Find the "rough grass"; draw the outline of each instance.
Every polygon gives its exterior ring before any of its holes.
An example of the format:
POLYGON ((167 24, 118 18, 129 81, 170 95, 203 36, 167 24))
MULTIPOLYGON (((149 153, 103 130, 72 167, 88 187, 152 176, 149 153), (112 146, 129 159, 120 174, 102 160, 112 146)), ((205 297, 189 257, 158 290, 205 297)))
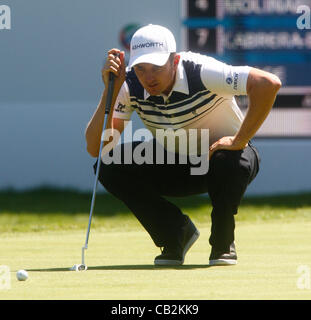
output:
MULTIPOLYGON (((6 232, 54 230, 61 230, 86 228, 89 214, 92 193, 86 193, 73 190, 64 190, 48 188, 42 188, 21 192, 10 190, 0 192, 0 232, 6 232)), ((236 222, 255 222, 277 220, 286 221, 311 219, 311 193, 297 194, 263 197, 250 197, 243 199, 236 218, 236 222)), ((123 228, 137 227, 138 223, 126 206, 114 197, 106 193, 98 192, 93 217, 92 228, 107 226, 118 228, 120 221, 123 228)), ((168 198, 174 203, 200 223, 208 224, 210 220, 211 205, 208 196, 194 196, 185 198, 168 198)))

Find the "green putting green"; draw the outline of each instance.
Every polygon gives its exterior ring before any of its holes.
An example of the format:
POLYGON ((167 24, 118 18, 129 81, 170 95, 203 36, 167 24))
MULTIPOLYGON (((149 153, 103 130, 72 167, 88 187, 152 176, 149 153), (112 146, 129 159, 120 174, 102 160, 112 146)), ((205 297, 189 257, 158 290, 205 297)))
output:
POLYGON ((236 242, 238 261, 237 266, 215 267, 208 267, 211 205, 208 198, 196 196, 180 199, 170 199, 189 215, 200 230, 201 236, 188 253, 183 266, 172 268, 154 267, 153 258, 161 252, 154 245, 150 238, 127 208, 110 195, 98 193, 86 257, 88 270, 84 272, 68 271, 73 265, 81 263, 81 251, 85 241, 89 212, 91 194, 67 190, 40 189, 24 192, 7 191, 0 194, 0 299, 90 299, 135 300, 148 299, 163 300, 196 299, 200 300, 221 299, 311 299, 311 254, 310 250, 311 236, 311 194, 302 194, 266 197, 247 198, 243 200, 236 218, 236 242), (28 270, 29 278, 25 281, 17 281, 16 272, 21 269, 28 270))
POLYGON ((89 248, 86 252, 87 271, 81 272, 68 271, 74 264, 81 263, 81 251, 85 238, 85 230, 53 230, 21 232, 8 232, 1 235, 0 249, 1 255, 0 265, 7 265, 10 269, 10 288, 0 290, 0 299, 129 299, 133 300, 146 299, 196 299, 200 300, 219 299, 311 299, 310 278, 306 272, 311 269, 311 254, 310 250, 311 236, 311 222, 303 219, 284 222, 280 220, 255 222, 251 223, 243 221, 237 223, 236 243, 239 263, 235 266, 217 267, 208 267, 208 260, 210 248, 208 241, 210 227, 208 223, 199 222, 194 219, 202 235, 188 253, 184 265, 180 267, 171 268, 153 267, 153 259, 159 252, 145 232, 135 221, 128 218, 131 222, 122 230, 121 218, 111 221, 106 217, 107 227, 99 226, 90 232, 89 248), (17 281, 15 272, 20 269, 28 270, 29 278, 25 281, 17 281))

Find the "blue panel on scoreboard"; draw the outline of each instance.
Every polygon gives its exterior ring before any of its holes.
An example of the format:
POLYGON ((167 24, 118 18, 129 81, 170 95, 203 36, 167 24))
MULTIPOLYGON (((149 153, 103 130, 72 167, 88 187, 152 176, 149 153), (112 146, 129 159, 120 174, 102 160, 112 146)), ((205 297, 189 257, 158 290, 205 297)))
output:
POLYGON ((311 5, 311 0, 294 0, 290 1, 280 0, 224 0, 220 1, 192 0, 186 2, 187 14, 182 23, 187 27, 187 41, 189 50, 199 52, 210 55, 227 63, 235 65, 249 65, 264 68, 279 68, 282 72, 282 81, 285 86, 311 86, 311 77, 308 76, 311 70, 311 29, 302 29, 298 27, 298 20, 303 10, 298 9, 300 4, 311 5))

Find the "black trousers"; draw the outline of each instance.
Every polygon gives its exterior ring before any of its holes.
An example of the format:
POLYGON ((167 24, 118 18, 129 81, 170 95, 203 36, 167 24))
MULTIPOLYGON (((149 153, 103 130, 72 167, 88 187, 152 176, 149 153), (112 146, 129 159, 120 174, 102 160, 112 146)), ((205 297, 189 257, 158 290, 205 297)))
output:
MULTIPOLYGON (((189 218, 174 204, 167 200, 164 196, 180 197, 208 193, 212 204, 210 244, 217 249, 227 249, 234 240, 235 221, 234 216, 238 211, 239 204, 247 187, 258 173, 260 159, 257 151, 251 143, 243 150, 236 151, 220 150, 215 152, 209 162, 209 169, 207 173, 202 175, 191 175, 189 168, 193 166, 189 160, 187 164, 178 164, 178 156, 177 154, 175 164, 168 164, 166 160, 164 164, 136 164, 124 164, 124 144, 117 146, 121 155, 121 163, 105 164, 101 161, 99 180, 106 190, 123 202, 133 213, 152 238, 156 246, 162 247, 172 243, 179 237, 182 227, 189 218)), ((141 142, 132 142, 130 147, 133 151, 141 142)), ((154 155, 157 142, 152 140, 154 155)), ((163 158, 167 159, 166 151, 163 158)), ((93 171, 97 169, 95 163, 93 171)))

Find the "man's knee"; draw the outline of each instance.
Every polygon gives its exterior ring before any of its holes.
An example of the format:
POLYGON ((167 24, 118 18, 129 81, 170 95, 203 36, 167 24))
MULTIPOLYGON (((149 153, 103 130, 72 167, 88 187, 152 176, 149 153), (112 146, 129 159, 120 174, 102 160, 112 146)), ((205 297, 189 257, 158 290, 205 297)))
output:
POLYGON ((234 151, 228 150, 217 150, 213 155, 210 162, 210 172, 216 177, 223 180, 227 180, 234 181, 236 177, 238 180, 242 179, 248 181, 250 174, 250 168, 247 159, 243 157, 243 150, 238 150, 234 151))
MULTIPOLYGON (((107 165, 102 162, 101 162, 99 170, 99 174, 98 179, 99 181, 108 192, 113 193, 117 188, 118 183, 119 185, 117 174, 117 170, 115 170, 115 166, 113 165, 107 165)), ((97 162, 93 165, 94 170, 94 174, 96 174, 96 172, 97 162)))

